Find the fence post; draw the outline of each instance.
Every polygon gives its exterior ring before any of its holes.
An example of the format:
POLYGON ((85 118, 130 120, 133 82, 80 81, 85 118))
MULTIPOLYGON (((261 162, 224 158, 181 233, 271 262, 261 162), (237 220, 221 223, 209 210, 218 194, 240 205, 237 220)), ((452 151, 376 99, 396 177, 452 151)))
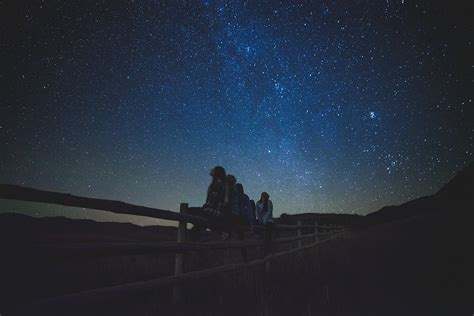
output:
MULTIPOLYGON (((184 271, 184 253, 177 253, 175 256, 175 268, 174 275, 176 276, 182 274, 184 271)), ((178 226, 177 235, 177 243, 181 243, 186 241, 186 237, 187 223, 180 221, 178 226)), ((178 303, 182 300, 181 286, 178 282, 173 285, 173 303, 178 303)), ((180 214, 187 214, 188 205, 187 203, 180 203, 180 214)))
MULTIPOLYGON (((297 236, 300 237, 302 236, 302 232, 301 228, 298 228, 297 231, 297 236)), ((302 241, 301 239, 297 241, 298 248, 302 248, 302 241)), ((298 220, 297 225, 299 226, 303 225, 302 224, 301 220, 298 220)))
MULTIPOLYGON (((318 222, 316 221, 315 220, 314 225, 315 225, 314 234, 318 234, 318 226, 317 228, 318 222)), ((319 236, 316 235, 314 241, 316 244, 319 240, 319 236)))

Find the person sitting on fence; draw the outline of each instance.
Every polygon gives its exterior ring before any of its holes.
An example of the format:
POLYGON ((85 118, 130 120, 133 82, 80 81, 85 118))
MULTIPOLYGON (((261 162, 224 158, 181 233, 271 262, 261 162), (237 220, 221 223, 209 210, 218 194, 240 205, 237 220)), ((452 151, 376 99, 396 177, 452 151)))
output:
POLYGON ((256 213, 258 222, 265 225, 269 223, 273 223, 273 206, 272 202, 269 198, 269 194, 267 192, 263 192, 262 191, 260 200, 256 203, 256 213))
POLYGON ((227 231, 228 235, 223 237, 223 239, 231 239, 233 234, 234 226, 239 223, 240 219, 240 205, 239 194, 236 188, 236 180, 235 176, 231 175, 226 175, 226 186, 224 204, 224 212, 228 228, 227 231))
MULTIPOLYGON (((202 216, 208 219, 211 225, 215 227, 222 225, 224 218, 224 212, 226 189, 225 183, 226 173, 224 168, 220 166, 215 166, 210 172, 212 179, 211 183, 208 188, 207 193, 206 201, 202 208, 195 210, 192 215, 202 216)), ((196 240, 199 239, 199 234, 206 226, 194 224, 190 231, 192 240, 196 240)))
POLYGON ((255 223, 255 217, 253 216, 253 212, 251 203, 249 198, 247 194, 244 193, 244 189, 242 184, 240 183, 236 183, 236 188, 239 194, 240 204, 240 212, 241 220, 240 220, 242 224, 250 224, 252 227, 255 223))
POLYGON ((252 214, 252 222, 255 223, 256 221, 256 205, 254 200, 252 199, 251 198, 250 202, 252 214))
POLYGON ((203 212, 207 213, 210 216, 219 217, 223 216, 225 201, 226 186, 225 185, 226 173, 224 168, 220 166, 217 166, 210 170, 210 174, 212 177, 212 181, 208 188, 206 202, 203 207, 203 212))
POLYGON ((273 227, 273 206, 272 202, 269 198, 269 194, 266 192, 262 192, 260 200, 256 203, 256 210, 257 218, 258 222, 264 225, 264 251, 265 255, 271 252, 271 243, 273 227))

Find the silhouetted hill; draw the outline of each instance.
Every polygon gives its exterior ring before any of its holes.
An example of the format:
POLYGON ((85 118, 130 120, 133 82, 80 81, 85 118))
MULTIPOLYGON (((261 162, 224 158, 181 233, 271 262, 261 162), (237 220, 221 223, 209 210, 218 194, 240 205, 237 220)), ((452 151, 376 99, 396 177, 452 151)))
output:
POLYGON ((366 215, 366 216, 347 214, 334 214, 314 213, 292 214, 283 214, 274 221, 280 224, 296 224, 299 220, 304 224, 312 224, 316 221, 321 225, 344 225, 348 227, 363 227, 369 224, 375 224, 422 215, 433 214, 439 212, 444 212, 453 216, 460 212, 474 211, 474 162, 471 162, 446 184, 435 194, 418 198, 399 205, 391 206, 386 206, 375 212, 366 215))
POLYGON ((378 223, 415 216, 433 214, 442 212, 450 216, 455 216, 462 212, 474 211, 474 162, 472 162, 464 168, 451 180, 441 188, 438 192, 433 195, 418 198, 397 206, 388 206, 384 207, 378 211, 366 215, 367 223, 378 223))
POLYGON ((447 201, 452 202, 458 204, 462 207, 465 206, 469 207, 470 210, 474 210, 474 162, 472 162, 465 167, 450 181, 439 190, 436 195, 447 201))
POLYGON ((16 213, 0 213, 0 240, 6 241, 13 240, 18 243, 23 242, 27 243, 54 242, 125 241, 174 241, 176 237, 176 228, 167 226, 140 226, 129 223, 99 222, 87 219, 71 219, 64 217, 46 217, 38 218, 16 213))

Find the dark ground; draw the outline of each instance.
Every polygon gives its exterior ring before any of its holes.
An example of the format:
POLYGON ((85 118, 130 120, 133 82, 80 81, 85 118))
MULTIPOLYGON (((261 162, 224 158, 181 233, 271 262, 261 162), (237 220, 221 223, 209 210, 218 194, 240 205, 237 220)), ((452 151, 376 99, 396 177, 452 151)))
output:
POLYGON ((327 301, 319 309, 318 315, 470 315, 474 310, 473 272, 472 251, 474 244, 472 229, 461 218, 451 219, 441 215, 414 218, 375 226, 366 231, 353 234, 352 238, 344 241, 337 249, 329 249, 320 259, 329 289, 327 301))

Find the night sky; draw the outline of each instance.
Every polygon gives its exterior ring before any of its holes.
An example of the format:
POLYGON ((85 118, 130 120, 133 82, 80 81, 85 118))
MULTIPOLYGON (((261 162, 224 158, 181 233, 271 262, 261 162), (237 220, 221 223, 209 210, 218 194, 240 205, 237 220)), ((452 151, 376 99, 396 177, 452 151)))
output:
MULTIPOLYGON (((1 20, 2 94, 0 106, 0 182, 94 197, 108 198, 165 209, 178 210, 180 201, 202 206, 210 179, 208 172, 214 165, 222 165, 241 182, 251 198, 257 199, 261 191, 268 191, 276 213, 329 212, 366 214, 388 204, 399 204, 419 196, 433 193, 473 158, 474 117, 472 98, 472 6, 470 1, 280 1, 12 1, 0 1, 1 20)), ((0 211, 19 211, 40 216, 58 215, 106 220, 130 220, 144 225, 157 221, 77 209, 16 203, 0 200, 0 211)))

